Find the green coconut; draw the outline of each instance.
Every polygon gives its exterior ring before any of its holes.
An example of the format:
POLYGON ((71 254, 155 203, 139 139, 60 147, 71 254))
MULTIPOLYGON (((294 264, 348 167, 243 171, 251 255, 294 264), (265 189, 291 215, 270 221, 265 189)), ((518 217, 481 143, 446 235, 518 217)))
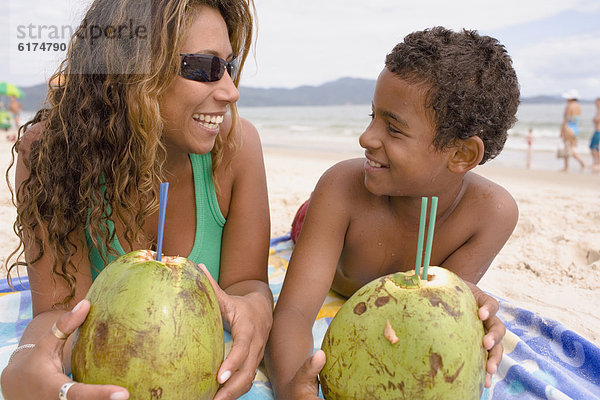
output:
POLYGON ((75 381, 96 384, 113 384, 123 386, 129 390, 132 399, 212 399, 219 386, 216 375, 224 357, 224 333, 218 302, 209 280, 196 264, 182 257, 163 257, 161 261, 156 261, 154 251, 140 250, 122 256, 105 267, 93 283, 86 298, 91 302, 89 314, 82 325, 76 332, 72 354, 72 373, 75 381))
POLYGON ((362 287, 342 306, 332 321, 323 340, 322 349, 326 355, 326 363, 320 375, 323 394, 327 400, 350 399, 442 399, 479 400, 484 387, 487 352, 483 346, 484 327, 479 317, 476 301, 468 286, 454 273, 439 267, 429 267, 428 280, 420 280, 414 272, 392 274, 375 280, 362 287))

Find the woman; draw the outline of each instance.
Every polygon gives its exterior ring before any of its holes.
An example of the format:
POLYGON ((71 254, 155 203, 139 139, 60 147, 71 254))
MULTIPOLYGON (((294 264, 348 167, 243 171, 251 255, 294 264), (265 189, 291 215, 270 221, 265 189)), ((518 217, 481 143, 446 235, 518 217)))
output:
POLYGON ((569 160, 570 156, 574 157, 581 165, 581 170, 585 169, 585 164, 583 160, 575 150, 577 143, 577 137, 579 133, 579 125, 581 114, 581 107, 578 102, 579 94, 577 90, 572 89, 562 95, 567 101, 563 122, 561 126, 561 135, 565 148, 565 155, 564 159, 565 165, 562 171, 567 172, 569 168, 569 160))
POLYGON ((159 183, 170 182, 163 246, 164 255, 184 255, 198 263, 203 262, 220 285, 215 287, 226 327, 232 331, 233 347, 218 372, 218 381, 223 384, 214 399, 236 398, 250 389, 272 322, 272 296, 267 283, 267 263, 270 227, 265 174, 258 134, 250 123, 237 117, 235 105, 240 72, 251 45, 253 25, 252 14, 253 4, 243 0, 158 0, 150 2, 130 0, 97 0, 92 4, 69 47, 68 56, 54 76, 57 85, 48 93, 49 108, 41 111, 20 132, 16 169, 17 229, 22 245, 11 257, 11 268, 26 264, 32 291, 33 319, 22 336, 20 345, 2 375, 2 388, 6 399, 68 397, 92 399, 124 399, 130 396, 121 386, 73 384, 62 370, 70 371, 71 338, 64 340, 84 321, 90 304, 84 298, 96 274, 114 257, 135 249, 153 248, 157 236, 159 183), (104 35, 92 34, 100 26, 104 35))

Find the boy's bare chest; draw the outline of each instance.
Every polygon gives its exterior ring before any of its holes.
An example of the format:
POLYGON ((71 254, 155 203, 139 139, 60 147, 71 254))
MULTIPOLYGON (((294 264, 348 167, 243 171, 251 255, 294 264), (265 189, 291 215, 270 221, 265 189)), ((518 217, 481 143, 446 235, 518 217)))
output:
MULTIPOLYGON (((415 266, 418 238, 418 224, 408 224, 384 212, 375 212, 371 214, 367 212, 352 219, 347 232, 345 241, 338 265, 336 281, 347 288, 333 288, 341 292, 347 290, 352 292, 368 282, 381 276, 396 272, 413 270, 415 266)), ((441 224, 437 224, 431 253, 430 265, 440 265, 461 243, 465 241, 468 234, 467 230, 458 229, 459 224, 446 221, 441 224)))
POLYGON ((360 276, 376 277, 385 274, 398 271, 406 271, 414 267, 417 243, 417 229, 410 230, 390 218, 371 219, 362 218, 352 222, 348 230, 340 261, 340 266, 345 273, 360 276))

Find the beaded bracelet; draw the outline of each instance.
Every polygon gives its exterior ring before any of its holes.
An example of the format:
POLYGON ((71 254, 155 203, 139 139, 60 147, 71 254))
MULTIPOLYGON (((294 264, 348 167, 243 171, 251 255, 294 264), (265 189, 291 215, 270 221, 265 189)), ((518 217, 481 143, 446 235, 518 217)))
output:
POLYGON ((35 344, 25 344, 16 348, 11 355, 9 359, 7 364, 9 364, 12 360, 14 356, 22 350, 31 349, 35 347, 35 344))
MULTIPOLYGON (((7 365, 11 362, 14 356, 22 350, 31 349, 35 347, 35 344, 26 344, 20 346, 15 349, 9 358, 7 365)), ((66 371, 63 363, 62 366, 62 373, 66 375, 66 371)))

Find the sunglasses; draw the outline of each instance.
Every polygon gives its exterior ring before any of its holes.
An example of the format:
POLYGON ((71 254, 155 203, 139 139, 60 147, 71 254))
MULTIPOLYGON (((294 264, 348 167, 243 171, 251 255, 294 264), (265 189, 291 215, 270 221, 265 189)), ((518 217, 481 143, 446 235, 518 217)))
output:
POLYGON ((182 57, 180 71, 179 73, 183 78, 200 82, 215 82, 220 80, 223 76, 226 70, 232 79, 234 79, 234 75, 237 71, 237 65, 235 56, 232 60, 228 62, 217 56, 205 54, 198 54, 188 53, 179 55, 182 57))

